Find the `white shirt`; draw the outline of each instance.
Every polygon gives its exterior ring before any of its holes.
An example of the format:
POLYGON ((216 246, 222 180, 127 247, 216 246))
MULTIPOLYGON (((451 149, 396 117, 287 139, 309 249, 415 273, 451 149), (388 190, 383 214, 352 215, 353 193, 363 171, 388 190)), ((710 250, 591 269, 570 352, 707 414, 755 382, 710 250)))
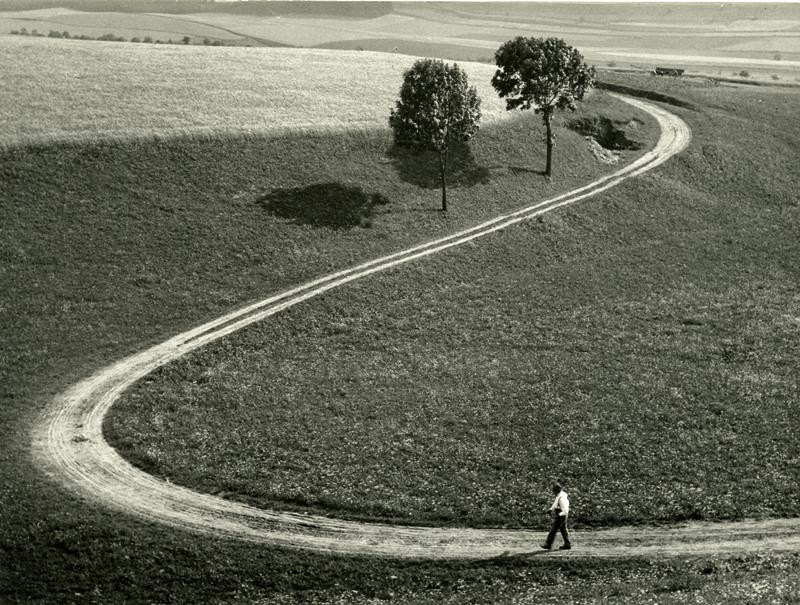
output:
POLYGON ((553 511, 560 508, 559 516, 567 516, 569 512, 569 505, 568 494, 562 490, 556 497, 553 504, 549 510, 553 511))

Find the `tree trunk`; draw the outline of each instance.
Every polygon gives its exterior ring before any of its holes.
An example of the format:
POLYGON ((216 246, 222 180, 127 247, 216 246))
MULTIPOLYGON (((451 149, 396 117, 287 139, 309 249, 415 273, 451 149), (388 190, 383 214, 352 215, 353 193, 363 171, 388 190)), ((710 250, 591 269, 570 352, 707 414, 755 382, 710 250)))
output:
POLYGON ((440 173, 442 188, 442 211, 445 212, 447 211, 446 187, 446 175, 447 153, 446 149, 445 151, 439 150, 440 169, 440 173))
POLYGON ((551 114, 548 112, 543 114, 543 118, 546 129, 546 161, 545 176, 550 177, 551 175, 552 163, 553 135, 551 125, 551 114))

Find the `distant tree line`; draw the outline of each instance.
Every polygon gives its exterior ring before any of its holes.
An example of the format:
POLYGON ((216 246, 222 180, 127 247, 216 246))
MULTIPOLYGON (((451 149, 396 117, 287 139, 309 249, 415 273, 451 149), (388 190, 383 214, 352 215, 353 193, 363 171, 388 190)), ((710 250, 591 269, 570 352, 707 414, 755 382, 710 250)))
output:
POLYGON ((16 11, 52 8, 67 8, 80 11, 97 12, 187 14, 203 12, 268 16, 289 15, 311 15, 372 18, 392 13, 391 2, 354 1, 350 2, 320 1, 298 2, 277 0, 273 1, 255 1, 217 2, 211 0, 125 0, 3 0, 0 4, 0 11, 16 11))
POLYGON ((222 40, 211 40, 208 38, 204 38, 201 43, 197 42, 192 42, 191 36, 185 36, 179 41, 154 39, 150 36, 137 37, 133 37, 129 40, 125 38, 112 33, 108 33, 95 37, 83 34, 71 35, 69 31, 60 31, 52 30, 47 34, 39 32, 35 28, 29 31, 24 27, 18 30, 13 30, 9 33, 16 35, 65 39, 100 41, 125 42, 140 43, 197 45, 212 46, 225 46, 226 42, 222 40))

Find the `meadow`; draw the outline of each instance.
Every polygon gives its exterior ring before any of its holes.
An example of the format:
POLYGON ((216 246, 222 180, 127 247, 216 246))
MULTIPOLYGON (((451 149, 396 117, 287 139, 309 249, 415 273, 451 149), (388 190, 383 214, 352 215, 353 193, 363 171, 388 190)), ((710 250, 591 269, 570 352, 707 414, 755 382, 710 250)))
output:
POLYGON ((544 217, 538 222, 491 237, 490 241, 350 286, 203 349, 155 373, 116 406, 107 425, 113 444, 137 463, 171 480, 263 506, 293 506, 364 518, 434 524, 544 526, 537 498, 555 474, 573 487, 578 525, 797 515, 800 496, 794 443, 799 331, 797 199, 792 196, 793 155, 800 133, 787 126, 796 108, 797 95, 772 93, 765 99, 742 93, 736 103, 747 119, 709 108, 694 123, 701 144, 658 175, 637 179, 598 203, 544 217), (762 126, 775 140, 771 149, 748 144, 754 110, 765 103, 762 126), (759 159, 770 166, 769 176, 743 171, 759 159), (668 204, 650 199, 648 190, 674 197, 668 204), (766 489, 774 499, 752 498, 755 489, 766 489))
MULTIPOLYGON (((451 212, 437 212, 438 194, 421 161, 392 148, 388 130, 363 126, 360 114, 321 131, 250 130, 248 125, 197 135, 179 110, 160 115, 161 127, 132 128, 131 117, 107 139, 92 131, 84 102, 71 104, 77 121, 50 141, 40 130, 33 146, 10 137, 0 155, 0 383, 0 600, 7 602, 260 602, 264 603, 585 602, 684 602, 690 597, 712 603, 790 601, 799 593, 800 557, 755 555, 728 558, 600 561, 521 559, 437 563, 317 555, 200 537, 119 515, 62 489, 30 460, 30 431, 55 394, 110 361, 288 285, 474 223, 489 216, 585 183, 610 169, 592 156, 583 137, 560 125, 553 181, 540 177, 543 149, 534 115, 488 122, 454 167, 451 212)), ((227 372, 238 372, 242 385, 268 400, 259 371, 276 372, 265 360, 276 358, 297 382, 277 398, 326 400, 330 388, 338 398, 322 420, 356 438, 363 427, 341 425, 353 410, 375 415, 363 406, 364 380, 384 380, 374 363, 397 369, 386 389, 404 385, 409 415, 397 428, 413 431, 403 453, 416 468, 427 454, 412 438, 428 436, 433 413, 454 415, 453 400, 469 386, 481 397, 502 392, 513 412, 516 395, 551 394, 585 413, 617 405, 614 394, 628 394, 617 413, 639 414, 637 428, 666 422, 657 415, 688 411, 668 387, 685 371, 691 386, 712 376, 709 393, 689 393, 705 414, 721 418, 710 430, 686 425, 687 440, 720 437, 719 424, 732 421, 730 451, 744 442, 742 416, 749 415, 756 455, 732 487, 756 473, 792 472, 793 440, 771 441, 760 430, 797 395, 789 360, 796 358, 797 202, 793 181, 798 140, 792 91, 677 87, 661 80, 620 77, 619 83, 679 97, 703 110, 676 109, 696 131, 694 147, 655 172, 583 204, 443 256, 328 295, 186 359, 189 365, 165 368, 135 389, 110 421, 109 435, 128 456, 154 472, 169 472, 170 451, 183 445, 165 438, 158 425, 176 421, 168 407, 195 406, 198 394, 216 393, 202 414, 182 418, 203 437, 191 457, 216 456, 247 431, 223 431, 218 440, 203 435, 251 396, 225 392, 227 372), (185 399, 153 412, 156 388, 169 403, 196 377, 185 399), (410 368, 430 378, 438 399, 407 379, 410 368), (663 402, 663 409, 632 401, 641 393, 663 402), (631 371, 630 390, 617 391, 622 371, 631 371), (743 399, 715 398, 728 384, 743 399), (519 374, 533 378, 522 393, 514 392, 519 374), (302 370, 321 370, 312 391, 302 370), (675 351, 687 345, 691 360, 676 359, 675 351), (415 363, 417 345, 433 362, 415 363), (361 396, 361 409, 342 403, 361 396), (396 338, 397 351, 386 348, 387 337, 396 338), (128 416, 134 397, 143 408, 128 416), (618 360, 599 352, 610 345, 618 360), (269 335, 286 347, 282 357, 269 335)), ((597 92, 575 118, 611 117, 643 146, 622 154, 628 162, 653 142, 654 126, 649 119, 597 92)), ((283 427, 298 443, 265 441, 257 456, 278 454, 308 474, 293 409, 284 408, 283 427)), ((379 507, 347 510, 340 492, 327 501, 287 503, 364 516, 386 515, 379 507)), ((613 419, 570 417, 571 447, 584 447, 594 419, 611 426, 613 419)), ((591 487, 573 465, 568 477, 578 505, 591 508, 591 487)), ((202 463, 209 473, 200 489, 221 489, 226 466, 202 463)), ((446 522, 480 521, 481 508, 470 505, 467 518, 442 506, 446 522)), ((330 461, 348 477, 346 440, 332 449, 330 461)), ((465 460, 477 461, 475 435, 450 422, 464 437, 465 460)), ((545 506, 538 478, 528 483, 526 498, 545 506)), ((775 492, 773 501, 791 514, 793 492, 775 492)), ((213 64, 239 49, 206 49, 213 64)), ((95 64, 93 87, 113 77, 95 64)), ((223 73, 196 69, 209 87, 223 73)), ((492 420, 466 416, 495 436, 492 420)), ((268 500, 241 487, 231 497, 268 500)), ((437 437, 430 445, 446 451, 454 443, 437 437)), ((650 457, 631 469, 660 469, 650 457)), ((495 439, 486 451, 504 463, 495 439)), ((317 121, 325 114, 305 95, 317 121)), ((63 87, 47 102, 59 108, 63 87)), ((77 47, 91 57, 97 42, 77 47)), ((151 47, 156 62, 168 49, 151 47)))
MULTIPOLYGON (((408 57, 374 53, 346 52, 338 53, 309 49, 280 49, 216 48, 91 42, 9 36, 0 38, 0 58, 4 72, 4 86, 0 87, 0 145, 7 146, 54 141, 93 141, 182 135, 220 137, 227 133, 260 135, 302 131, 322 132, 344 128, 372 128, 385 126, 402 80, 402 74, 414 61, 408 57)), ((491 123, 506 112, 489 83, 493 70, 489 65, 471 64, 466 68, 483 101, 484 120, 491 123)))

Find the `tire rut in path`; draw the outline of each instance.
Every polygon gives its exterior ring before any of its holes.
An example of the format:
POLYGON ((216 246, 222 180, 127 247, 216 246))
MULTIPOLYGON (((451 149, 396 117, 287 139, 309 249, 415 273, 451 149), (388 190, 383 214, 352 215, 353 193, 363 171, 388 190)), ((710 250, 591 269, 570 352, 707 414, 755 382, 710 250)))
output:
MULTIPOLYGON (((260 509, 194 491, 153 477, 127 463, 104 439, 101 428, 107 411, 124 390, 155 369, 219 338, 340 285, 456 246, 605 191, 624 180, 654 168, 685 148, 692 137, 689 128, 680 118, 655 105, 631 98, 613 95, 654 116, 662 131, 656 146, 633 163, 586 186, 498 217, 463 231, 308 282, 197 327, 108 366, 59 395, 33 433, 34 457, 47 474, 69 489, 106 506, 160 524, 219 537, 322 552, 420 558, 486 558, 532 553, 543 533, 522 530, 418 527, 344 521, 321 516, 260 509)), ((624 527, 574 533, 577 547, 574 551, 553 553, 547 556, 581 556, 614 557, 638 555, 663 556, 760 550, 793 551, 800 549, 800 520, 774 520, 766 522, 695 523, 665 528, 624 527)))

